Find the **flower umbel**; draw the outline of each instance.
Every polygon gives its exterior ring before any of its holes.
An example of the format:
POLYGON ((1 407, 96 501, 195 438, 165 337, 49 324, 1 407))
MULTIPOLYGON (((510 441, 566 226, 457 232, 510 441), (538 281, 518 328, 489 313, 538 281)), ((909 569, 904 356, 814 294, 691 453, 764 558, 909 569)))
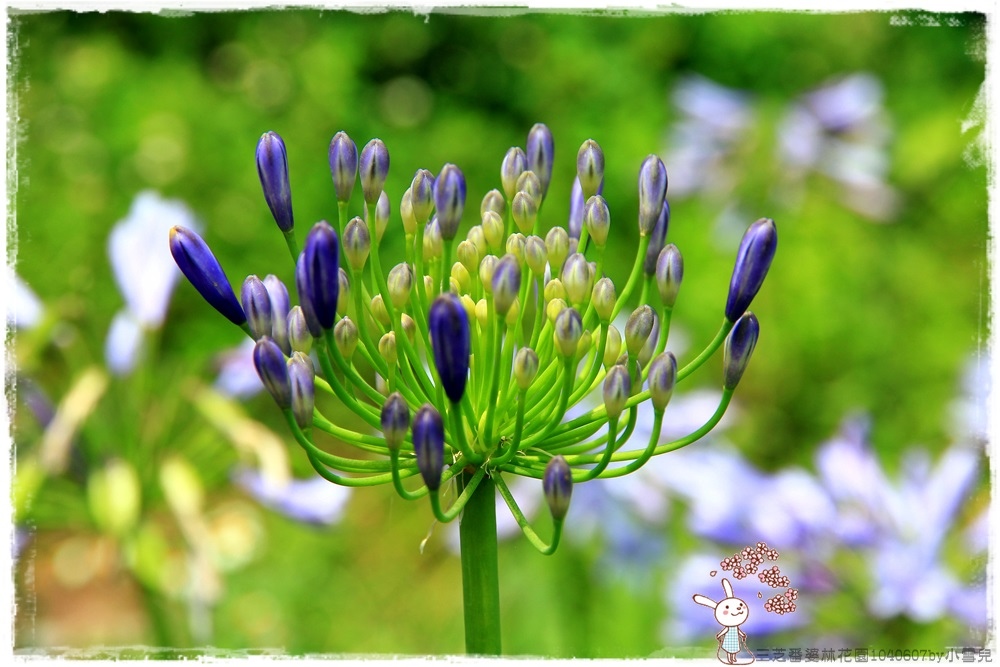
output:
MULTIPOLYGON (((206 244, 191 231, 175 227, 169 244, 180 269, 213 306, 256 338, 255 366, 314 468, 328 481, 350 487, 391 483, 405 500, 428 496, 435 516, 443 522, 457 518, 480 486, 500 492, 530 542, 545 554, 556 549, 574 483, 629 474, 655 456, 689 445, 707 434, 723 416, 760 333, 756 317, 745 312, 762 284, 776 249, 776 224, 766 217, 751 225, 740 247, 720 330, 701 352, 682 366, 665 347, 684 270, 679 249, 667 241, 670 219, 666 167, 655 154, 646 158, 639 171, 639 243, 628 282, 618 287, 604 272, 612 214, 602 194, 606 158, 597 141, 587 139, 576 154, 576 176, 569 225, 555 224, 542 205, 553 173, 554 141, 546 125, 535 124, 524 147, 512 147, 502 160, 499 188, 487 192, 464 238, 459 234, 467 215, 465 178, 458 166, 446 164, 436 178, 427 169, 418 170, 400 201, 395 226, 385 187, 389 166, 388 148, 373 138, 361 153, 343 131, 332 139, 328 154, 339 216, 336 227, 320 221, 307 233, 302 251, 285 235, 294 260, 298 305, 290 306, 286 290, 275 277, 246 279, 242 308, 206 244), (726 343, 720 405, 709 421, 674 441, 660 443, 660 423, 675 388, 726 343), (543 543, 525 518, 504 481, 513 474, 539 479, 555 520, 551 543, 543 543), (321 415, 314 394, 333 395, 380 435, 339 426, 321 415), (382 235, 404 235, 405 260, 384 272, 379 254, 382 235), (626 446, 638 419, 638 406, 648 402, 655 414, 649 439, 632 450, 626 446), (367 453, 355 458, 328 453, 314 439, 324 434, 367 453), (364 214, 353 218, 347 213, 356 177, 362 182, 364 214), (598 407, 569 420, 568 411, 586 398, 604 395, 598 407), (443 508, 437 492, 460 481, 450 508, 443 508), (626 305, 633 311, 623 334, 611 323, 626 305)), ((276 134, 267 133, 258 149, 258 162, 268 204, 284 212, 288 161, 276 134)))

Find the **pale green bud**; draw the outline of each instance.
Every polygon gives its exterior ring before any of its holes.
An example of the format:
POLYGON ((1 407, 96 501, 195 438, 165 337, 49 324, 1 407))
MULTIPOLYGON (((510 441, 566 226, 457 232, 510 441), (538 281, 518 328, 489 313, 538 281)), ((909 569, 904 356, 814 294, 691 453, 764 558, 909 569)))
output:
POLYGON ((589 331, 585 330, 582 334, 578 343, 576 352, 577 356, 583 356, 589 352, 593 341, 592 335, 589 331))
POLYGON ((483 232, 490 250, 495 253, 504 248, 504 223, 500 215, 491 210, 483 213, 482 218, 482 226, 483 232))
POLYGON ((633 311, 626 324, 625 331, 625 337, 626 349, 631 357, 637 357, 648 339, 654 327, 654 313, 651 307, 647 305, 642 305, 633 311))
POLYGON ((408 340, 412 343, 414 343, 416 338, 417 329, 415 321, 411 316, 405 313, 401 313, 401 329, 408 340))
POLYGON ((159 481, 168 505, 175 515, 187 519, 201 514, 204 501, 204 491, 201 480, 193 466, 187 460, 175 454, 170 456, 159 465, 159 481))
POLYGON ((606 369, 609 369, 616 364, 618 359, 621 354, 622 340, 620 331, 613 324, 608 326, 608 333, 603 362, 606 369))
POLYGON ((530 236, 526 238, 525 247, 525 259, 528 266, 536 277, 540 278, 544 277, 547 260, 547 250, 544 242, 539 236, 530 236))
POLYGON ((381 294, 377 294, 371 299, 370 306, 370 312, 373 318, 384 327, 390 326, 391 321, 382 296, 381 294))
POLYGON ((467 318, 470 322, 476 317, 476 310, 477 306, 475 301, 467 294, 462 294, 458 299, 466 312, 467 318))
POLYGON ((592 294, 592 302, 596 312, 601 322, 605 323, 609 321, 611 317, 616 304, 616 292, 615 287, 611 279, 607 277, 602 277, 595 285, 592 294))
POLYGON ((516 326, 519 315, 520 307, 520 302, 518 298, 515 298, 507 312, 504 321, 508 327, 512 327, 516 326))
POLYGON ((357 325, 348 317, 342 317, 336 324, 334 328, 334 340, 341 355, 345 360, 350 361, 358 344, 359 334, 357 325))
POLYGON ((501 166, 501 182, 508 199, 512 198, 518 190, 517 185, 518 179, 527 168, 527 160, 524 150, 519 147, 510 147, 504 157, 501 166))
POLYGON ((481 298, 476 304, 475 311, 475 316, 481 329, 485 329, 488 323, 488 303, 485 298, 481 298))
POLYGON ((584 213, 584 223, 592 240, 598 249, 603 249, 607 241, 610 224, 610 213, 606 202, 602 196, 598 195, 594 195, 586 202, 584 213))
POLYGON ((502 221, 506 208, 506 203, 503 195, 499 190, 493 189, 485 195, 481 205, 481 216, 485 216, 486 211, 492 211, 496 213, 502 221))
POLYGON ((513 373, 519 389, 523 390, 527 390, 537 375, 539 367, 539 360, 537 354, 529 347, 521 347, 515 356, 513 364, 513 373))
POLYGON ((564 310, 568 308, 567 304, 563 298, 555 298, 546 303, 546 316, 554 325, 558 317, 562 312, 564 310))
POLYGON ((512 254, 507 254, 497 262, 492 279, 492 289, 495 308, 500 317, 505 317, 519 292, 521 284, 521 268, 517 258, 512 254))
POLYGON ((391 215, 391 208, 387 193, 383 190, 379 197, 378 201, 374 208, 373 216, 377 242, 380 243, 383 237, 391 215))
POLYGON ((379 354, 386 362, 390 367, 395 365, 398 359, 397 352, 396 340, 394 332, 389 331, 380 338, 378 345, 379 354))
POLYGON ((561 278, 563 284, 566 289, 569 301, 574 306, 581 306, 590 295, 592 288, 592 273, 590 265, 582 253, 574 253, 568 257, 563 267, 561 278))
POLYGON ((452 266, 450 276, 457 286, 457 293, 468 293, 471 289, 471 275, 464 265, 460 262, 455 262, 452 266))
POLYGON ((479 252, 474 244, 467 240, 463 240, 457 245, 456 254, 458 260, 466 269, 470 275, 478 270, 478 266, 480 258, 479 252))
POLYGON ((680 252, 674 244, 667 244, 661 251, 657 259, 655 270, 655 277, 662 303, 667 307, 674 307, 683 277, 683 260, 680 252))
POLYGON ((670 352, 664 352, 656 357, 649 366, 648 385, 654 409, 658 411, 665 409, 671 397, 676 383, 677 365, 676 357, 670 352))
POLYGON ((529 193, 521 191, 516 194, 511 204, 511 211, 512 217, 519 230, 526 235, 531 234, 535 223, 537 219, 538 209, 535 199, 529 193))
POLYGON ((425 275, 423 279, 424 280, 425 294, 429 299, 437 295, 437 281, 435 281, 431 275, 425 275))
POLYGON ((603 392, 604 404, 609 418, 617 418, 622 412, 631 393, 632 380, 626 367, 619 365, 613 365, 607 372, 604 383, 603 392))
POLYGON ((479 277, 484 290, 488 294, 492 294, 492 282, 496 266, 499 260, 495 255, 485 255, 482 259, 479 265, 479 277))
POLYGON ((533 171, 527 170, 518 177, 516 186, 517 192, 524 192, 530 195, 535 202, 541 201, 543 196, 542 184, 538 176, 533 171))
POLYGON ((363 270, 371 248, 371 241, 368 227, 360 217, 354 217, 347 225, 343 234, 343 249, 349 264, 354 271, 359 272, 363 270))
POLYGON ((347 310, 350 302, 350 281, 346 270, 341 266, 338 271, 339 289, 336 310, 342 316, 347 314, 347 310))
POLYGON ((482 225, 482 224, 471 227, 467 235, 467 239, 477 250, 479 258, 488 253, 489 245, 486 239, 482 225))
POLYGON ((582 319, 577 311, 573 308, 566 308, 555 318, 554 329, 554 340, 561 354, 570 358, 576 354, 578 343, 583 333, 582 319))
POLYGON ((300 305, 295 305, 289 312, 287 322, 289 343, 291 351, 299 351, 308 354, 313 344, 313 337, 308 328, 304 312, 300 305))
POLYGON ((405 263, 399 263, 390 270, 387 280, 387 286, 392 304, 397 309, 402 309, 407 303, 409 299, 413 280, 413 272, 410 266, 405 263))
POLYGON ((417 225, 426 224, 434 207, 433 190, 434 176, 427 169, 420 169, 415 174, 410 187, 412 212, 417 225))
POLYGON ((555 299, 560 299, 565 300, 567 297, 566 291, 560 279, 554 278, 549 280, 544 289, 544 298, 545 302, 549 302, 555 299))
POLYGON ((423 239, 423 253, 425 261, 429 261, 441 257, 443 250, 443 240, 441 234, 440 227, 435 216, 425 227, 423 239))
POLYGON ((549 262, 552 274, 556 275, 560 274, 564 263, 569 253, 570 238, 566 230, 561 227, 553 227, 547 234, 545 240, 549 262))
POLYGON ((400 214, 404 229, 405 235, 412 235, 416 234, 417 228, 417 221, 413 211, 411 196, 411 190, 409 187, 403 194, 400 205, 400 214))

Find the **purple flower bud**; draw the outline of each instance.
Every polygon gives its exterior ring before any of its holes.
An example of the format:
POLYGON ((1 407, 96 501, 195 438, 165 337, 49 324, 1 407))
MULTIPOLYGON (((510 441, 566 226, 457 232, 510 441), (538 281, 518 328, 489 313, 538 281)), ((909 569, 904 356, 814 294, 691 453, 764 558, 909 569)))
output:
POLYGON ((536 197, 536 201, 541 202, 547 192, 551 178, 554 161, 554 142, 552 133, 547 126, 541 123, 536 123, 528 133, 526 144, 526 152, 528 169, 537 175, 541 183, 541 189, 540 196, 536 197))
POLYGON ((408 404, 402 395, 397 391, 388 396, 381 410, 381 424, 387 447, 397 450, 401 447, 410 425, 410 413, 408 404))
POLYGON ((501 183, 508 200, 512 199, 517 191, 517 181, 521 174, 527 170, 527 159, 524 151, 519 147, 510 147, 504 157, 501 166, 501 183))
POLYGON ((578 312, 572 307, 566 307, 556 316, 554 324, 554 339, 563 356, 572 357, 576 354, 579 341, 583 334, 583 328, 582 319, 578 312))
POLYGON ((653 359, 649 367, 648 385, 654 410, 661 411, 665 409, 671 397, 676 382, 677 364, 675 356, 670 352, 664 352, 653 359))
POLYGON ((244 281, 241 291, 241 302, 252 335, 255 339, 272 335, 272 313, 270 296, 263 282, 255 275, 250 275, 244 281))
POLYGON ((287 409, 291 407, 291 390, 286 360, 277 343, 267 335, 257 341, 253 353, 253 359, 256 370, 265 387, 273 397, 280 408, 287 409))
POLYGON ((608 370, 603 387, 603 398, 608 418, 617 418, 622 412, 631 393, 632 383, 627 367, 620 365, 614 365, 608 370))
POLYGON ((256 149, 256 159, 259 177, 267 204, 279 228, 284 232, 292 231, 294 225, 286 150, 283 140, 277 133, 270 131, 261 136, 256 149))
POLYGON ((568 510, 572 493, 573 481, 570 467, 562 455, 557 455, 549 461, 545 469, 543 479, 543 491, 551 513, 554 519, 558 521, 564 519, 568 510))
POLYGON ((660 253, 657 259, 655 270, 655 277, 659 293, 664 306, 672 308, 675 303, 683 277, 683 258, 677 247, 673 244, 667 244, 660 253))
POLYGON ((777 239, 776 225, 772 219, 762 218, 752 224, 743 236, 738 252, 730 284, 725 313, 727 319, 734 323, 747 309, 763 283, 776 251, 777 239))
POLYGON ((438 221, 441 231, 441 235, 444 240, 450 240, 456 237, 463 212, 466 198, 466 181, 462 172, 456 165, 446 163, 434 184, 434 198, 438 221))
POLYGON ((435 364, 446 394, 453 403, 459 402, 464 392, 468 378, 470 358, 470 334, 468 316, 459 298, 449 292, 437 297, 431 306, 428 321, 435 364))
POLYGON ((606 245, 610 224, 610 212, 606 203, 603 197, 599 195, 594 195, 589 198, 585 206, 584 215, 584 223, 586 226, 589 234, 598 249, 602 249, 606 245))
POLYGON ((379 196, 378 201, 374 208, 374 224, 369 221, 366 210, 366 222, 370 227, 374 227, 376 234, 376 241, 380 244, 391 215, 391 207, 387 193, 383 191, 379 196))
POLYGON ((313 336, 308 327, 307 321, 302 307, 297 305, 289 311, 287 322, 287 329, 286 338, 289 343, 290 350, 302 352, 308 354, 311 349, 313 342, 313 336))
POLYGON ((413 214, 418 224, 424 225, 429 218, 434 205, 434 176, 429 170, 420 169, 415 174, 410 187, 410 197, 413 214))
POLYGON ((296 265, 296 287, 299 298, 299 306, 302 312, 309 332, 313 338, 320 338, 323 334, 323 328, 319 321, 311 296, 310 290, 305 251, 299 255, 296 265))
POLYGON ((180 270, 207 302, 233 323, 241 327, 247 320, 244 312, 221 266, 204 241, 197 233, 180 226, 175 226, 170 230, 169 243, 171 254, 180 270))
POLYGON ((358 151, 356 145, 345 132, 341 131, 335 134, 331 141, 329 148, 329 163, 336 197, 339 202, 344 203, 349 201, 356 182, 358 171, 358 151))
POLYGON ((577 180, 581 186, 582 199, 586 200, 600 192, 603 184, 605 161, 603 151, 595 140, 588 139, 580 147, 577 158, 577 180))
POLYGON ((519 294, 521 283, 521 269, 520 264, 516 256, 508 253, 497 262, 493 272, 491 284, 495 308, 500 317, 505 317, 519 294))
POLYGON ((363 193, 366 203, 370 205, 376 204, 381 193, 382 193, 389 169, 389 154, 385 145, 380 139, 372 139, 362 150, 360 157, 359 172, 363 193))
POLYGON ((729 389, 735 389, 747 367, 759 336, 759 323, 755 315, 751 312, 747 312, 736 321, 736 322, 725 342, 723 363, 724 367, 724 388, 729 389))
POLYGON ((640 170, 638 182, 639 192, 639 228, 641 237, 651 234, 661 213, 667 189, 667 172, 663 163, 656 155, 649 155, 643 163, 640 170))
POLYGON ((656 269, 656 264, 660 253, 664 246, 666 237, 668 231, 670 218, 670 209, 669 202, 664 200, 661 212, 652 231, 650 243, 648 247, 644 263, 644 272, 646 276, 654 276, 656 269))
POLYGON ((273 274, 269 274, 264 278, 263 283, 268 293, 271 307, 271 335, 285 354, 290 354, 291 350, 289 346, 287 318, 290 307, 290 300, 287 288, 282 281, 273 274))
POLYGON ((424 404, 415 414, 412 426, 412 436, 417 465, 425 484, 429 490, 434 491, 440 487, 441 476, 444 465, 444 431, 442 419, 440 414, 431 404, 424 404))
POLYGON ((291 401, 291 406, 296 422, 300 428, 305 429, 312 425, 315 400, 314 383, 315 372, 311 359, 305 354, 301 352, 294 352, 292 357, 287 362, 291 401))
POLYGON ((305 264, 306 284, 309 298, 320 326, 325 330, 332 328, 336 319, 340 283, 339 264, 339 245, 336 233, 328 223, 322 221, 315 224, 306 237, 303 253, 305 264))

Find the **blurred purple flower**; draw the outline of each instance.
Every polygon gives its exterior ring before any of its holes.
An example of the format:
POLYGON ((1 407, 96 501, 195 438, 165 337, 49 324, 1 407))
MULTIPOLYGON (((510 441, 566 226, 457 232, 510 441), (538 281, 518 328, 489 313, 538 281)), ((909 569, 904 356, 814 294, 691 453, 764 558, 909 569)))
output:
POLYGON ((44 307, 41 301, 26 283, 8 265, 7 272, 7 286, 4 291, 7 297, 6 310, 6 318, 8 325, 12 325, 18 328, 27 329, 33 328, 39 324, 42 318, 44 307))
POLYGON ((219 373, 215 381, 215 388, 223 394, 231 397, 243 399, 249 398, 259 393, 264 387, 256 370, 253 360, 254 340, 246 338, 242 343, 218 355, 219 373))
POLYGON ((262 504, 297 521, 318 525, 331 525, 337 523, 342 517, 351 494, 351 489, 332 484, 318 476, 305 479, 293 479, 285 483, 278 483, 268 479, 261 471, 250 468, 239 468, 234 473, 234 482, 262 504))
POLYGON ((164 199, 151 190, 137 194, 131 206, 127 217, 116 224, 108 238, 108 253, 114 276, 127 306, 114 317, 105 346, 105 354, 109 369, 119 375, 129 374, 137 362, 145 330, 158 330, 163 324, 172 293, 181 274, 169 251, 167 241, 171 227, 178 225, 197 230, 199 226, 189 208, 181 201, 164 199))

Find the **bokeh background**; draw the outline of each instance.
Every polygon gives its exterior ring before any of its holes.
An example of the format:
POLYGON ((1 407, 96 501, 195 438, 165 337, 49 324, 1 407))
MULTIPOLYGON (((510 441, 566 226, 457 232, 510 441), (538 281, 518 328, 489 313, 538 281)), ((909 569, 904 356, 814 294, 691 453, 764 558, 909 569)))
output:
MULTIPOLYGON (((184 281, 172 288, 164 222, 197 224, 236 285, 249 273, 274 273, 291 285, 292 268, 260 192, 252 154, 260 133, 274 129, 286 140, 298 228, 337 214, 325 154, 332 134, 345 129, 358 144, 383 138, 393 159, 387 185, 394 208, 416 169, 458 163, 470 183, 465 225, 474 225, 480 197, 499 184, 499 161, 538 121, 556 136, 556 164, 542 225, 565 224, 577 146, 593 137, 605 150, 612 228, 608 274, 621 285, 636 247, 636 176, 643 157, 656 152, 669 168, 672 217, 668 239, 683 251, 687 269, 670 344, 683 360, 711 338, 718 324, 741 231, 759 216, 775 218, 781 242, 772 271, 753 307, 762 324, 762 336, 729 418, 713 437, 660 459, 641 474, 578 489, 561 548, 549 559, 505 532, 500 557, 505 652, 552 657, 712 656, 717 626, 690 594, 720 595, 719 562, 744 546, 767 540, 799 593, 796 612, 780 616, 762 610, 755 576, 734 584, 757 609, 745 628, 755 651, 980 647, 985 642, 988 480, 985 427, 988 278, 987 170, 983 142, 986 19, 976 14, 568 13, 468 10, 426 15, 308 10, 167 15, 69 12, 13 14, 9 27, 12 117, 16 122, 16 233, 10 236, 11 351, 18 371, 7 389, 13 412, 15 540, 15 649, 30 653, 106 645, 163 647, 158 656, 206 647, 328 654, 445 654, 463 651, 460 567, 451 530, 434 524, 424 503, 405 503, 384 487, 348 493, 316 483, 268 395, 256 393, 241 333, 218 317, 184 281), (145 297, 152 314, 133 323, 145 297), (293 480, 276 492, 263 479, 293 480)), ((715 359, 676 400, 677 430, 697 421, 717 394, 721 362, 715 359)), ((388 232, 384 255, 401 257, 401 235, 388 232)), ((530 483, 517 492, 537 506, 541 490, 530 483)))

